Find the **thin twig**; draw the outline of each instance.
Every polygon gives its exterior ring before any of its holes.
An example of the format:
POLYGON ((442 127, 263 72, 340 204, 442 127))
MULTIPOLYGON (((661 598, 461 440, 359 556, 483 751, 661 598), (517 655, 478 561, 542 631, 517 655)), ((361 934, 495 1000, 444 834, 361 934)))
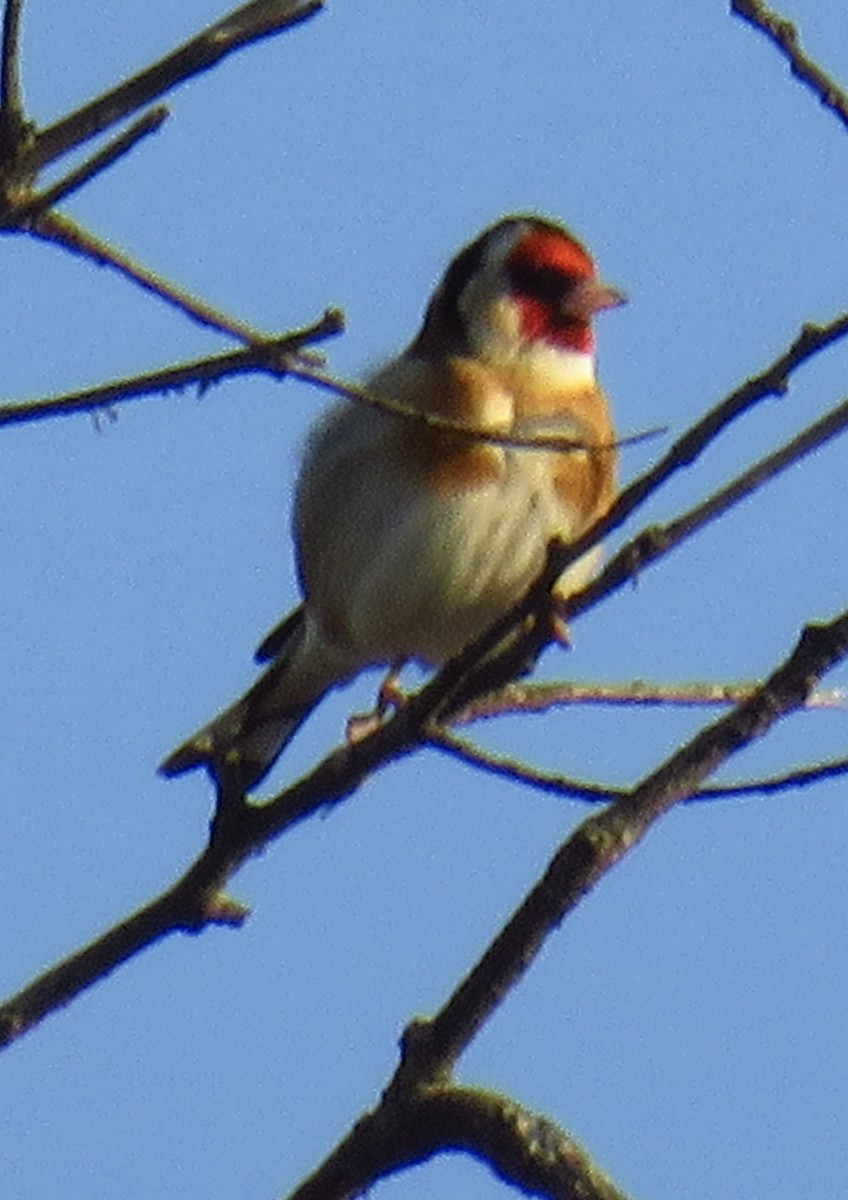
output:
POLYGON ((33 169, 38 169, 78 146, 188 79, 213 67, 224 57, 257 41, 290 29, 314 16, 323 6, 323 0, 252 0, 207 28, 163 58, 39 133, 34 146, 27 153, 27 163, 33 169))
MULTIPOLYGON (((482 696, 450 719, 453 727, 501 716, 542 712, 556 707, 580 705, 602 705, 628 707, 725 705, 742 702, 760 686, 760 681, 721 683, 701 681, 682 683, 656 683, 638 679, 620 683, 582 683, 574 681, 532 682, 515 681, 506 685, 497 692, 482 696)), ((809 698, 808 706, 812 708, 846 708, 846 693, 844 689, 833 689, 815 693, 809 698)))
POLYGON ((542 771, 512 757, 485 750, 465 739, 458 737, 443 727, 430 727, 424 742, 439 751, 476 769, 529 786, 536 790, 566 798, 593 803, 608 803, 625 795, 628 789, 592 783, 567 777, 561 774, 542 771))
MULTIPOLYGON (((431 728, 425 741, 434 748, 473 767, 546 793, 591 803, 607 803, 625 796, 629 790, 621 787, 578 780, 556 773, 543 771, 511 757, 485 750, 463 738, 459 738, 444 728, 431 728)), ((848 758, 841 758, 810 766, 800 767, 778 775, 701 789, 694 792, 683 803, 691 803, 776 794, 848 774, 848 758)))
MULTIPOLYGON (((443 724, 482 695, 496 691, 525 671, 551 639, 550 619, 538 619, 550 610, 551 592, 562 572, 597 543, 672 473, 690 460, 695 445, 699 454, 728 422, 744 409, 724 403, 725 423, 714 423, 710 413, 679 441, 657 467, 647 472, 625 490, 609 513, 572 544, 552 544, 545 568, 522 602, 471 644, 438 674, 441 702, 430 715, 443 724), (680 455, 680 446, 689 446, 685 456, 680 455), (700 431, 699 440, 694 441, 691 434, 700 431), (504 644, 507 649, 493 653, 504 644)), ((613 592, 762 486, 765 482, 840 434, 848 424, 848 400, 839 405, 796 437, 672 523, 644 530, 620 550, 602 571, 585 589, 557 603, 558 616, 570 621, 613 592)))
POLYGON ((242 350, 192 361, 158 371, 135 376, 75 392, 21 403, 0 405, 0 426, 29 423, 57 416, 66 416, 109 409, 117 403, 183 389, 194 385, 204 390, 228 377, 246 373, 263 372, 279 377, 287 375, 287 357, 297 353, 305 346, 317 343, 337 334, 343 329, 343 321, 338 310, 330 309, 313 325, 262 341, 242 350))
POLYGON ((467 425, 425 410, 410 407, 389 397, 375 393, 364 387, 328 375, 308 365, 293 364, 289 370, 292 376, 352 401, 365 404, 390 414, 419 422, 432 429, 465 435, 477 442, 513 449, 561 453, 589 450, 611 450, 648 441, 667 432, 667 427, 656 427, 607 442, 593 443, 567 436, 549 435, 525 435, 501 432, 467 425))
POLYGON ((557 1200, 628 1200, 566 1131, 547 1118, 498 1093, 441 1081, 402 1091, 392 1087, 375 1109, 365 1113, 327 1161, 290 1193, 289 1200, 348 1200, 369 1194, 377 1181, 451 1149, 474 1155, 489 1166, 495 1174, 522 1194, 557 1200))
POLYGON ((238 320, 227 316, 204 301, 138 263, 125 253, 92 234, 64 215, 52 211, 44 213, 30 223, 29 232, 43 240, 57 244, 102 266, 107 266, 166 303, 176 308, 201 325, 234 337, 248 345, 258 345, 268 340, 267 336, 238 320))
MULTIPOLYGON (((537 609, 543 576, 522 603, 401 707, 392 718, 363 740, 334 752, 304 777, 262 805, 245 805, 241 814, 213 827, 212 842, 175 887, 117 927, 120 937, 111 932, 49 971, 0 1008, 0 1043, 12 1040, 146 946, 184 927, 201 928, 219 908, 221 889, 247 857, 311 815, 351 796, 376 770, 413 752, 434 720, 441 720, 461 693, 461 684, 470 677, 482 653, 523 622, 524 615, 537 609)), ((734 751, 762 732, 786 709, 782 684, 783 668, 753 697, 714 727, 720 734, 699 735, 689 747, 643 784, 629 802, 639 799, 641 816, 649 822, 664 807, 690 793, 734 751)), ((841 649, 843 633, 848 651, 848 614, 818 635, 808 631, 787 667, 803 666, 804 693, 793 693, 791 703, 799 707, 818 681, 818 667, 841 649)), ((702 450, 734 416, 755 402, 750 392, 742 403, 734 392, 733 404, 719 406, 677 444, 692 446, 694 432, 703 431, 697 444, 702 450), (716 420, 716 412, 724 413, 724 422, 716 420)), ((453 1015, 448 1018, 449 1045, 441 1038, 441 1055, 463 1045, 468 1029, 466 1012, 464 1031, 458 1036, 453 1015)), ((577 855, 574 898, 591 886, 584 869, 590 861, 582 850, 577 855)), ((628 827, 627 838, 602 859, 607 869, 640 834, 628 827)), ((572 850, 551 867, 556 881, 563 882, 572 850)), ((832 327, 815 335, 819 346, 836 336, 832 327)), ((814 352, 808 343, 794 352, 800 359, 814 352)), ((613 831, 600 825, 599 846, 613 831)), ((591 826, 584 827, 584 838, 592 845, 591 826)), ((498 1000, 511 984, 498 984, 498 1000)), ((638 565, 631 554, 630 571, 638 565)), ((581 611, 589 606, 584 596, 581 611)))
POLYGON ((94 155, 54 184, 27 200, 15 205, 13 212, 18 224, 24 225, 37 219, 48 210, 72 194, 133 149, 142 139, 158 131, 170 112, 166 106, 158 106, 148 112, 94 155))
POLYGON ((0 62, 0 126, 10 125, 19 129, 24 120, 24 109, 20 62, 20 35, 23 0, 6 0, 3 22, 2 47, 2 62, 0 62))
POLYGON ((615 804, 584 822, 554 856, 548 870, 436 1017, 417 1036, 430 1069, 449 1070, 513 985, 524 975, 549 936, 599 879, 643 838, 651 825, 676 804, 690 795, 731 756, 762 737, 777 720, 801 708, 820 678, 848 655, 848 609, 829 623, 806 627, 795 649, 748 701, 705 728, 615 804))
POLYGON ((767 455, 705 500, 666 525, 652 527, 642 532, 618 553, 596 579, 583 590, 563 603, 563 612, 570 619, 596 603, 599 598, 619 588, 637 573, 721 516, 772 479, 842 433, 848 426, 848 399, 838 405, 771 454, 767 455))
POLYGON ((760 795, 771 795, 798 788, 804 787, 848 774, 848 757, 831 760, 811 766, 797 768, 783 774, 700 790, 690 800, 720 800, 737 797, 760 795))
POLYGON ((731 0, 731 12, 747 22, 766 36, 788 61, 792 74, 814 92, 822 105, 835 115, 848 130, 848 96, 822 68, 803 51, 796 26, 789 20, 770 9, 760 0, 731 0))
MULTIPOLYGON (((822 675, 848 656, 848 610, 826 625, 807 626, 790 656, 749 700, 701 732, 613 805, 583 821, 556 852, 542 878, 535 885, 462 982, 432 1019, 417 1019, 405 1030, 400 1064, 375 1109, 363 1116, 311 1176, 290 1193, 290 1200, 348 1200, 401 1167, 456 1145, 450 1138, 456 1127, 450 1122, 441 1136, 433 1133, 427 1102, 433 1095, 450 1094, 454 1065, 514 986, 525 975, 552 934, 598 882, 641 841, 655 823, 733 755, 767 733, 776 721, 803 706, 809 692, 822 675)), ((530 1164, 520 1166, 513 1157, 505 1174, 527 1192, 537 1192, 538 1182, 530 1164)), ((581 1176, 566 1187, 551 1188, 543 1193, 556 1196, 597 1195, 581 1176)), ((504 1158, 484 1150, 485 1157, 498 1169, 504 1158)))

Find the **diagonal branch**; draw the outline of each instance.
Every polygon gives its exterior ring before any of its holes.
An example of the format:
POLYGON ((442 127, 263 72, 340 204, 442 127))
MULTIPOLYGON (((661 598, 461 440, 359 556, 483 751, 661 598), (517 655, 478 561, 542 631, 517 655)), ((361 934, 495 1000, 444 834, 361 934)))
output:
POLYGON ((232 336, 249 345, 254 345, 264 340, 262 335, 243 322, 230 318, 204 301, 137 262, 128 255, 90 233, 68 217, 55 212, 45 212, 30 224, 28 232, 45 241, 54 243, 101 266, 108 266, 143 289, 176 308, 201 325, 232 336))
MULTIPOLYGON (((607 803, 627 795, 627 789, 611 785, 589 783, 532 767, 513 758, 485 750, 443 729, 432 729, 425 741, 438 750, 468 765, 546 793, 591 803, 607 803)), ((771 795, 809 786, 826 780, 848 775, 848 756, 809 766, 797 768, 779 775, 730 784, 698 789, 684 803, 689 803, 771 795)))
POLYGON ((645 836, 651 826, 738 751, 765 735, 776 721, 802 707, 821 676, 848 656, 848 609, 828 624, 805 627, 794 651, 750 699, 702 731, 616 803, 584 821, 558 850, 545 873, 435 1017, 415 1020, 405 1031, 400 1063, 377 1108, 364 1116, 309 1178, 290 1195, 290 1200, 341 1200, 361 1194, 375 1182, 405 1165, 458 1146, 486 1158, 497 1172, 530 1194, 569 1198, 619 1195, 588 1160, 571 1176, 562 1171, 558 1145, 571 1163, 571 1143, 566 1148, 555 1130, 547 1126, 535 1136, 532 1117, 505 1100, 497 1122, 497 1099, 489 1093, 453 1088, 450 1077, 460 1055, 531 966, 547 940, 585 895, 645 836), (521 1157, 524 1146, 538 1146, 540 1140, 551 1139, 550 1174, 540 1177, 537 1169, 547 1156, 521 1157), (462 1106, 434 1129, 433 1102, 462 1106), (513 1134, 504 1141, 490 1136, 505 1121, 513 1123, 513 1134))
POLYGON ((574 617, 596 603, 598 599, 621 587, 638 572, 704 528, 777 475, 815 451, 840 434, 848 427, 848 398, 774 452, 764 457, 705 500, 666 525, 648 528, 621 549, 598 577, 582 591, 566 601, 563 608, 568 617, 574 617))
MULTIPOLYGON (((599 542, 602 535, 615 525, 687 459, 677 459, 674 446, 663 461, 624 490, 611 512, 572 544, 553 544, 543 573, 521 603, 442 669, 434 683, 440 690, 439 702, 427 716, 441 723, 452 720, 457 713, 486 693, 494 692, 528 669, 551 639, 550 620, 543 619, 551 612, 551 591, 563 570, 599 542)), ((668 525, 648 528, 628 542, 588 586, 557 605, 557 616, 569 620, 587 610, 744 499, 770 479, 843 432, 848 424, 848 399, 730 483, 668 525)), ((716 426, 699 446, 701 451, 723 426, 716 426)), ((712 413, 693 428, 707 429, 712 413)), ((692 434, 686 433, 676 446, 685 445, 692 434)))
POLYGON ((627 1200, 623 1193, 603 1174, 579 1145, 553 1121, 494 1092, 444 1083, 420 1089, 414 1097, 405 1097, 403 1104, 381 1103, 376 1110, 365 1114, 334 1154, 290 1194, 289 1200, 339 1200, 366 1195, 376 1181, 449 1150, 468 1152, 489 1165, 499 1178, 520 1188, 523 1194, 548 1197, 552 1200, 627 1200))
POLYGON ((242 350, 201 359, 72 393, 23 403, 0 405, 0 426, 30 423, 56 416, 74 415, 83 412, 95 412, 112 408, 116 403, 157 395, 195 385, 204 390, 226 378, 241 374, 263 372, 279 376, 287 375, 287 357, 299 352, 306 346, 338 334, 343 328, 343 319, 338 310, 330 309, 312 325, 271 339, 264 339, 242 350))
POLYGON ((731 12, 763 33, 778 49, 790 64, 791 73, 817 95, 821 104, 835 115, 848 130, 848 96, 822 68, 803 51, 797 28, 792 22, 770 9, 760 0, 731 0, 731 12))
POLYGON ((557 852, 545 874, 436 1017, 413 1028, 416 1068, 423 1078, 449 1069, 516 982, 524 975, 549 936, 589 890, 644 837, 651 825, 673 806, 693 793, 701 783, 738 751, 764 736, 777 720, 804 707, 806 699, 823 675, 848 656, 848 609, 828 623, 806 626, 794 650, 750 699, 704 729, 614 805, 584 821, 557 852))
POLYGON ((342 397, 425 425, 429 428, 454 433, 465 434, 474 441, 514 449, 565 453, 583 450, 616 449, 645 442, 666 432, 666 427, 657 427, 620 437, 604 443, 589 443, 572 437, 555 435, 528 435, 464 424, 425 409, 412 407, 387 396, 375 393, 362 386, 330 376, 309 364, 292 364, 289 372, 291 376, 342 397))
POLYGON ((23 0, 6 0, 3 22, 2 45, 0 68, 0 125, 8 124, 19 127, 24 120, 24 109, 20 62, 20 31, 23 0))
MULTIPOLYGON (((584 683, 572 680, 540 681, 513 681, 498 691, 482 696, 452 717, 451 726, 455 727, 502 716, 543 712, 558 707, 581 705, 603 705, 623 707, 669 706, 686 707, 726 705, 740 702, 750 697, 760 684, 759 680, 745 682, 719 683, 702 681, 681 683, 656 683, 640 679, 608 684, 598 682, 584 683)), ((810 697, 808 708, 846 708, 846 693, 844 689, 837 688, 818 692, 810 697)))
POLYGON ((119 159, 128 153, 144 138, 158 131, 169 114, 166 106, 159 106, 146 113, 94 155, 72 171, 40 193, 36 193, 12 207, 16 226, 21 227, 34 220, 82 187, 98 174, 107 169, 119 159))
POLYGON ((252 0, 205 29, 168 55, 39 133, 32 148, 26 154, 27 167, 35 171, 105 130, 188 79, 213 67, 227 55, 260 40, 292 28, 314 16, 323 6, 324 0, 252 0))
MULTIPOLYGON (((399 710, 391 720, 362 741, 333 752, 311 772, 270 801, 257 807, 240 803, 218 807, 209 846, 174 887, 120 925, 120 938, 112 931, 46 973, 0 1008, 0 1045, 15 1038, 132 955, 175 931, 216 921, 222 905, 222 888, 245 859, 315 812, 347 799, 374 771, 413 752, 426 734, 437 711, 445 706, 445 697, 451 697, 453 663, 449 665, 399 710), (82 957, 85 970, 77 969, 82 957)), ((749 712, 769 686, 765 685, 734 712, 749 712)), ((580 604, 581 611, 602 597, 598 594, 580 604)), ((796 704, 803 703, 816 682, 811 672, 808 691, 796 704)), ((632 554, 626 557, 632 571, 638 566, 632 554)))

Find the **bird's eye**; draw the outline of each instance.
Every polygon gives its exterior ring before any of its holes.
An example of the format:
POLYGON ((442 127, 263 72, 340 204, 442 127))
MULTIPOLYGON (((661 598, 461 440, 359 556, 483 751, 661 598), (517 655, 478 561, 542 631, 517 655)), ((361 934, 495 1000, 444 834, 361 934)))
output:
POLYGON ((516 292, 552 304, 562 302, 576 281, 574 277, 568 275, 554 267, 519 261, 508 265, 508 276, 511 287, 516 292))

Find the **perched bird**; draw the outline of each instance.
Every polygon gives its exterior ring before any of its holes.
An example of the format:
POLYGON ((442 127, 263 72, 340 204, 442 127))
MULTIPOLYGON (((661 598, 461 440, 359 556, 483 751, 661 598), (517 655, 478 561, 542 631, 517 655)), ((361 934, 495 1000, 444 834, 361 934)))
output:
MULTIPOLYGON (((589 252, 561 225, 534 215, 514 215, 496 222, 456 255, 437 286, 418 334, 405 350, 372 374, 363 385, 369 394, 451 423, 440 427, 351 400, 335 403, 308 440, 296 493, 293 534, 304 601, 261 644, 256 659, 269 664, 254 686, 170 755, 159 769, 168 777, 201 765, 249 790, 261 780, 321 696, 369 666, 414 660, 435 666, 455 655, 522 596, 542 568, 550 539, 575 539, 609 508, 615 492, 616 451, 607 400, 596 381, 593 316, 624 301, 623 294, 600 281, 589 252), (480 433, 521 437, 563 436, 577 439, 581 447, 565 452, 510 447, 481 440, 480 433)), ((591 551, 558 580, 556 595, 567 596, 587 583, 599 556, 591 551)))

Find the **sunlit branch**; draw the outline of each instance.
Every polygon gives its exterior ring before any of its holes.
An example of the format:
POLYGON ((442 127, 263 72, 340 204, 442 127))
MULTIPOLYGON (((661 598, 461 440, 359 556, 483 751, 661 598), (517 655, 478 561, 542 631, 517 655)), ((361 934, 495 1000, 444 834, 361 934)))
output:
MULTIPOLYGON (((375 1109, 362 1118, 309 1178, 290 1194, 289 1200, 343 1200, 362 1193, 366 1186, 402 1167, 456 1145, 456 1126, 450 1123, 440 1139, 428 1123, 426 1105, 431 1096, 451 1093, 451 1076, 455 1063, 516 983, 525 975, 550 936, 608 871, 629 853, 663 815, 689 795, 735 753, 767 733, 776 721, 803 706, 809 693, 824 673, 848 656, 848 610, 827 625, 807 626, 790 656, 750 699, 699 733, 633 789, 603 811, 586 819, 557 851, 544 874, 434 1018, 414 1020, 404 1033, 400 1064, 375 1109), (362 1162, 371 1163, 370 1175, 362 1177, 362 1162), (372 1154, 377 1143, 381 1154, 372 1154)), ((544 1186, 524 1168, 503 1173, 525 1190, 551 1196, 600 1195, 582 1180, 569 1182, 567 1191, 556 1177, 544 1186)), ((499 1169, 500 1157, 483 1150, 484 1157, 499 1169)))
POLYGON ((40 168, 148 104, 179 84, 215 66, 222 58, 259 40, 288 30, 315 15, 323 6, 323 0, 254 0, 238 8, 147 68, 38 133, 35 144, 27 153, 28 164, 34 169, 40 168))
POLYGON ((59 245, 100 265, 112 268, 124 277, 203 326, 231 336, 249 345, 254 345, 267 340, 264 335, 239 320, 229 317, 199 298, 138 263, 125 253, 92 234, 64 215, 51 211, 42 214, 29 225, 28 231, 45 241, 59 245))
POLYGON ((151 110, 131 125, 96 154, 48 188, 15 206, 15 215, 22 224, 32 221, 85 185, 98 174, 105 170, 129 152, 144 138, 158 131, 169 114, 166 106, 160 106, 151 110))
MULTIPOLYGON (((482 639, 447 666, 370 736, 332 753, 310 772, 267 803, 225 805, 214 822, 209 846, 182 879, 157 900, 13 997, 0 1011, 0 1040, 12 1040, 140 949, 182 928, 199 929, 234 909, 221 890, 245 859, 309 816, 349 797, 378 769, 413 752, 434 720, 442 720, 460 698, 465 679, 480 683, 486 670, 472 674, 483 652, 525 623, 526 614, 536 611, 548 585, 544 576, 515 610, 482 639)), ((540 942, 569 907, 609 867, 666 807, 698 789, 700 782, 740 747, 763 733, 779 715, 803 704, 824 669, 848 647, 847 614, 831 626, 807 630, 794 655, 754 696, 697 738, 610 811, 634 817, 623 826, 587 825, 555 860, 542 887, 555 882, 559 915, 548 914, 532 936, 540 942)), ((439 1060, 445 1062, 457 1054, 485 1017, 474 1016, 470 1025, 464 985, 435 1022, 439 1060)), ((533 957, 525 943, 519 950, 521 966, 502 956, 516 930, 511 924, 494 957, 506 969, 490 998, 496 1003, 533 957)), ((702 448, 733 418, 722 405, 723 422, 710 415, 694 429, 704 431, 697 444, 702 448)), ((640 569, 642 539, 637 539, 621 569, 624 574, 640 569)), ((600 591, 575 597, 574 611, 583 611, 602 596, 600 591)), ((693 533, 692 513, 684 515, 679 541, 693 533)), ((837 335, 832 326, 815 334, 818 346, 837 335)), ((798 360, 812 352, 809 340, 794 352, 798 360)), ((811 429, 830 425, 835 417, 831 414, 811 429)), ((809 450, 809 431, 799 436, 809 450)), ((714 505, 708 500, 709 520, 715 516, 714 505)), ((732 405, 734 416, 747 405, 732 405)), ((691 434, 677 444, 692 445, 691 434)), ((655 551, 666 554, 669 543, 655 551)))
POLYGON ((6 0, 3 22, 1 58, 0 63, 0 155, 12 153, 18 149, 26 125, 21 77, 20 54, 20 31, 23 0, 6 0))
POLYGON ((334 394, 394 415, 419 422, 433 429, 466 435, 474 441, 514 449, 564 453, 586 450, 607 450, 638 444, 655 438, 667 431, 659 427, 624 436, 605 443, 590 443, 572 437, 552 435, 526 435, 472 426, 451 420, 433 412, 407 406, 389 397, 370 391, 365 387, 330 376, 308 365, 292 364, 289 372, 293 377, 315 385, 334 394))
POLYGON ((823 674, 848 657, 848 614, 847 610, 827 624, 807 626, 793 652, 752 697, 703 730, 615 804, 583 822, 554 857, 545 874, 437 1016, 418 1037, 423 1058, 450 1068, 510 989, 527 970, 547 938, 593 886, 644 836, 650 826, 674 805, 689 796, 730 757, 765 734, 777 720, 802 707, 823 674))
MULTIPOLYGON (((553 544, 544 572, 522 602, 455 658, 439 673, 440 702, 428 715, 443 724, 483 694, 495 691, 524 672, 551 640, 551 591, 563 570, 597 544, 610 527, 619 524, 635 505, 654 492, 671 472, 653 468, 626 489, 607 517, 603 518, 572 544, 553 544)), ((556 604, 557 619, 571 620, 600 601, 754 492, 767 481, 841 433, 848 424, 848 401, 843 402, 800 434, 668 525, 647 528, 624 546, 585 589, 556 604)), ((708 439, 699 443, 701 451, 730 421, 729 415, 722 425, 713 425, 708 439)), ((680 466, 673 449, 661 464, 672 461, 680 466)), ((704 429, 709 423, 710 414, 693 429, 704 429)), ((687 444, 689 433, 676 445, 687 444)))
POLYGON ((305 347, 337 334, 343 329, 343 320, 338 310, 330 309, 313 325, 262 341, 242 350, 204 358, 71 393, 20 403, 0 405, 0 426, 30 423, 52 417, 107 410, 120 403, 195 386, 203 390, 227 378, 241 374, 263 372, 278 376, 285 376, 287 357, 299 352, 305 347))
MULTIPOLYGON (((427 744, 470 766, 546 793, 589 803, 607 803, 627 795, 627 789, 611 785, 590 783, 532 767, 516 759, 486 750, 443 729, 433 729, 426 736, 427 744)), ((841 758, 810 766, 797 768, 779 775, 699 789, 683 802, 690 803, 772 795, 809 786, 848 774, 848 758, 841 758)))
MULTIPOLYGON (((658 683, 639 679, 609 684, 599 682, 583 683, 571 680, 559 680, 550 682, 512 681, 496 692, 482 696, 451 717, 453 727, 502 716, 543 712, 558 707, 581 705, 603 705, 629 708, 655 706, 696 707, 738 703, 750 697, 759 685, 760 681, 721 683, 703 681, 658 683)), ((819 691, 809 698, 808 708, 846 708, 846 693, 844 688, 819 691)))
POLYGON ((841 434, 848 426, 848 400, 845 400, 771 454, 767 455, 705 500, 666 525, 650 527, 641 533, 615 556, 597 578, 582 591, 564 602, 563 608, 568 617, 573 617, 595 604, 599 597, 619 588, 637 573, 704 528, 760 488, 767 482, 841 434))
POLYGON ((367 1194, 377 1181, 448 1150, 461 1150, 482 1160, 498 1177, 526 1194, 548 1197, 552 1200, 628 1200, 565 1130, 547 1118, 502 1095, 479 1088, 462 1087, 445 1081, 404 1092, 385 1095, 376 1109, 364 1114, 351 1133, 322 1165, 289 1194, 288 1200, 347 1200, 367 1194))
POLYGON ((792 74, 816 94, 821 104, 836 116, 848 130, 848 96, 822 68, 803 51, 796 26, 789 20, 770 9, 760 0, 731 0, 731 12, 747 22, 764 34, 789 62, 792 74))

